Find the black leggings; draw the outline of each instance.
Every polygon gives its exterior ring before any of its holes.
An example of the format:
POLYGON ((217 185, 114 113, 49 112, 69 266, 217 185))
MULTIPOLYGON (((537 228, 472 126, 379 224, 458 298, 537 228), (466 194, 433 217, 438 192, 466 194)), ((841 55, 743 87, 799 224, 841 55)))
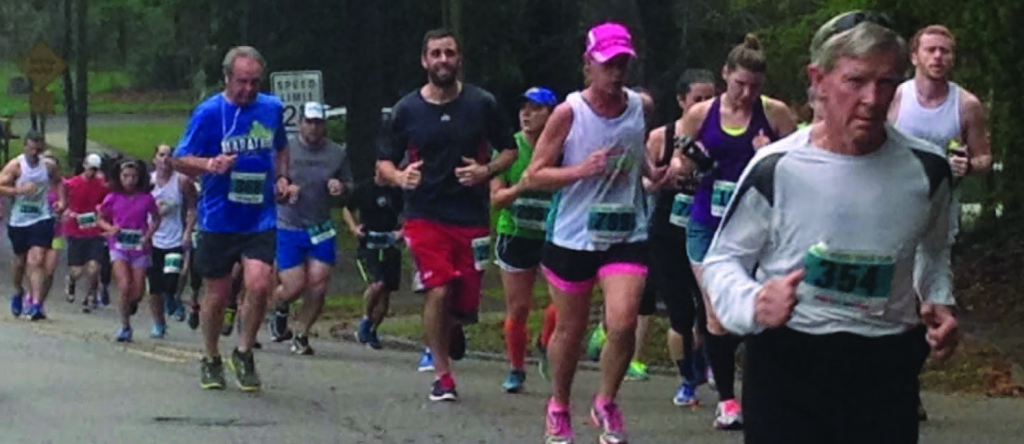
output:
POLYGON ((654 285, 650 292, 645 290, 639 313, 643 315, 653 314, 656 308, 656 296, 661 298, 667 309, 672 330, 689 339, 692 348, 693 327, 697 302, 700 298, 699 288, 686 255, 685 239, 676 239, 669 237, 654 237, 649 242, 649 254, 650 252, 648 283, 654 285))
POLYGON ((721 335, 705 334, 706 350, 709 362, 715 381, 720 401, 726 401, 735 398, 736 352, 745 338, 729 334, 721 335))
POLYGON ((693 381, 697 378, 693 366, 694 350, 694 340, 693 325, 698 312, 703 313, 703 303, 698 285, 686 253, 685 237, 679 238, 668 236, 653 236, 649 242, 650 259, 649 264, 648 285, 653 284, 653 288, 646 289, 641 302, 640 315, 653 314, 656 308, 656 296, 660 297, 665 304, 669 317, 671 329, 682 336, 684 359, 676 364, 683 379, 693 381))
POLYGON ((784 328, 770 330, 747 338, 743 394, 745 444, 811 444, 821 443, 844 444, 876 443, 885 444, 914 444, 918 442, 917 400, 921 350, 924 345, 925 328, 918 327, 903 334, 873 338, 846 333, 811 335, 784 328))

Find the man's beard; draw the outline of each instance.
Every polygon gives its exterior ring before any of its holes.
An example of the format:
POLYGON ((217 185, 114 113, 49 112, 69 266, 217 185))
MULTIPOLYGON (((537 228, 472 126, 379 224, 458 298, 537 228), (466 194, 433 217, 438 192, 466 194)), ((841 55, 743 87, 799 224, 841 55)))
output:
POLYGON ((458 68, 452 68, 447 76, 443 76, 435 70, 428 70, 428 78, 431 84, 444 88, 454 86, 458 77, 458 68))

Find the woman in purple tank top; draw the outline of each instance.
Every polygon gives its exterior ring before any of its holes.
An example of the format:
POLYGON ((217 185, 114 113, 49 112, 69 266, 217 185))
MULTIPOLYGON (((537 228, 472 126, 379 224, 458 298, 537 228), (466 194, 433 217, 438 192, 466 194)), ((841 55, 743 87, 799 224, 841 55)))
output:
MULTIPOLYGON (((767 64, 758 39, 752 35, 747 35, 744 41, 730 52, 722 72, 726 85, 725 93, 716 98, 691 107, 682 118, 682 133, 698 141, 709 160, 694 197, 691 215, 687 228, 687 253, 699 283, 701 279, 701 264, 732 196, 736 183, 756 150, 793 132, 797 128, 788 108, 783 102, 761 96, 767 64)), ((740 339, 730 335, 722 328, 705 293, 709 332, 706 347, 720 399, 717 407, 715 425, 722 430, 742 428, 742 413, 734 393, 735 353, 740 339)))

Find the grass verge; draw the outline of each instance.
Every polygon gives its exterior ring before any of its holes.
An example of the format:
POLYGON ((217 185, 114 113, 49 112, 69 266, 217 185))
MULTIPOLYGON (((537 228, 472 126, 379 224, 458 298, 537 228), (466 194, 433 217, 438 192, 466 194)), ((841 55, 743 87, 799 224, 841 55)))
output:
POLYGON ((152 159, 154 147, 158 144, 168 144, 172 147, 176 146, 184 130, 184 123, 144 122, 146 123, 132 123, 112 125, 102 125, 90 127, 88 138, 130 156, 142 159, 152 159))

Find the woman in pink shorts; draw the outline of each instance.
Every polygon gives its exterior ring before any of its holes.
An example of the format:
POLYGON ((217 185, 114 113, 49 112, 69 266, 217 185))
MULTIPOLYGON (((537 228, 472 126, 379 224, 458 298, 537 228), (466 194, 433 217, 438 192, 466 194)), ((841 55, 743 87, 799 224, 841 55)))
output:
POLYGON ((161 220, 156 201, 150 193, 150 176, 144 163, 136 160, 123 160, 116 165, 110 179, 110 192, 98 208, 99 224, 107 236, 113 270, 120 296, 119 308, 122 326, 116 338, 117 342, 132 342, 130 316, 136 312, 144 291, 146 272, 150 263, 150 243, 154 232, 160 224, 161 220))

